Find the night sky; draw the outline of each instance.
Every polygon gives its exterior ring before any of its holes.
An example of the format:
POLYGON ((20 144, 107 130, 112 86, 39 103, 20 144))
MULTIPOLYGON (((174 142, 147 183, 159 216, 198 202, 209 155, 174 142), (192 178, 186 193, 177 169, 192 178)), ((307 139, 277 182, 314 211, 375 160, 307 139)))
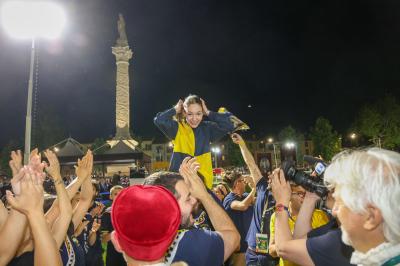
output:
MULTIPOLYGON (((161 135, 152 123, 155 114, 170 107, 190 93, 198 94, 206 100, 209 109, 214 110, 223 105, 251 126, 251 134, 275 134, 288 124, 306 132, 320 115, 329 119, 336 130, 343 134, 350 127, 360 107, 389 93, 400 99, 400 1, 337 0, 333 1, 275 1, 145 0, 87 0, 82 1, 59 1, 65 6, 69 24, 58 41, 38 40, 39 61, 38 70, 37 118, 47 109, 59 118, 69 135, 81 142, 91 142, 97 137, 108 138, 115 133, 115 58, 110 51, 118 36, 117 21, 119 11, 125 16, 128 40, 134 55, 130 67, 131 89, 131 125, 135 134, 148 138, 161 135)), ((22 139, 24 134, 30 46, 30 40, 17 40, 7 35, 1 26, 0 31, 0 147, 12 139, 22 139)))

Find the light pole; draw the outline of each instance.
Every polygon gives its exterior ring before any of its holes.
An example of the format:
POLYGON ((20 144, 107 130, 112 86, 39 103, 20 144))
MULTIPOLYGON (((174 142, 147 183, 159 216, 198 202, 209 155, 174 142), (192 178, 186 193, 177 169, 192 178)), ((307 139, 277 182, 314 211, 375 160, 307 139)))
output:
POLYGON ((275 168, 278 168, 277 159, 276 149, 275 144, 273 141, 273 138, 268 138, 268 143, 272 144, 273 146, 274 159, 275 163, 275 168))
POLYGON ((35 51, 35 38, 41 37, 50 38, 50 39, 58 37, 66 22, 64 10, 56 4, 52 2, 15 1, 8 1, 3 4, 1 11, 1 23, 6 31, 11 35, 17 38, 26 38, 31 39, 31 50, 30 67, 28 87, 27 108, 26 117, 25 138, 24 161, 26 165, 29 161, 31 141, 31 122, 33 78, 35 51))
POLYGON ((214 154, 215 168, 218 168, 217 161, 218 157, 217 157, 221 150, 220 149, 217 145, 216 147, 212 147, 211 150, 214 154))

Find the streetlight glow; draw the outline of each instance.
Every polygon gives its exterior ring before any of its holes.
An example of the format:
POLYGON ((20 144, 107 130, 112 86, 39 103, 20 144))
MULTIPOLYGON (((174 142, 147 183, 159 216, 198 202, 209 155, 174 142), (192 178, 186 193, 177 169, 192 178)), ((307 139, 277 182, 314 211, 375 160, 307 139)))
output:
POLYGON ((43 37, 51 39, 56 38, 59 36, 66 23, 66 16, 64 11, 60 6, 53 2, 49 2, 41 1, 43 2, 29 1, 8 1, 3 4, 1 11, 1 22, 6 32, 12 36, 18 38, 28 38, 43 37))
POLYGON ((351 139, 354 139, 358 136, 354 133, 352 133, 350 136, 351 139))
POLYGON ((271 143, 273 142, 273 138, 268 138, 268 142, 271 143))
POLYGON ((33 1, 24 1, 12 0, 4 3, 1 7, 0 16, 1 14, 1 22, 6 32, 12 36, 19 38, 27 38, 31 39, 31 47, 30 66, 28 86, 27 109, 25 127, 25 137, 24 160, 24 164, 28 164, 29 160, 31 143, 32 103, 33 79, 35 56, 35 38, 39 37, 52 38, 58 37, 66 23, 66 17, 62 8, 53 2, 47 2, 43 1, 39 2, 33 1))
POLYGON ((219 147, 213 147, 212 146, 211 151, 217 154, 219 154, 221 150, 220 149, 219 147))
POLYGON ((285 144, 286 148, 291 149, 295 147, 295 144, 293 142, 289 142, 285 144))

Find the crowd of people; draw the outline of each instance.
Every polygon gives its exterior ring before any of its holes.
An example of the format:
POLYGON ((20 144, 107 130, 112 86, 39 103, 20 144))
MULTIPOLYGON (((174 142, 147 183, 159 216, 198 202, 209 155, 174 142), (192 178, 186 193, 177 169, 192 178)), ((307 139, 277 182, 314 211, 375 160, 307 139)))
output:
POLYGON ((397 204, 400 198, 400 153, 378 148, 344 151, 336 155, 325 169, 323 186, 327 193, 322 196, 306 186, 301 186, 281 168, 274 169, 268 176, 263 176, 245 142, 239 134, 233 132, 228 113, 214 114, 208 110, 203 100, 191 97, 188 101, 179 101, 175 107, 157 115, 155 122, 175 142, 172 171, 158 171, 146 177, 142 185, 121 186, 121 179, 93 180, 93 156, 90 150, 76 164, 74 177, 64 180, 56 154, 48 150, 41 153, 36 149, 31 152, 28 165, 24 165, 21 151, 12 151, 10 163, 12 178, 5 190, 5 201, 0 207, 0 265, 107 265, 322 265, 382 265, 387 266, 400 265, 400 209, 397 204), (225 172, 222 183, 209 183, 209 142, 227 133, 239 148, 246 164, 247 174, 234 170, 225 172), (111 205, 107 206, 96 200, 100 192, 109 189, 111 205), (204 126, 203 114, 212 117, 204 126), (172 117, 180 114, 184 116, 178 120, 172 117), (53 193, 46 191, 48 186, 52 188, 53 193))

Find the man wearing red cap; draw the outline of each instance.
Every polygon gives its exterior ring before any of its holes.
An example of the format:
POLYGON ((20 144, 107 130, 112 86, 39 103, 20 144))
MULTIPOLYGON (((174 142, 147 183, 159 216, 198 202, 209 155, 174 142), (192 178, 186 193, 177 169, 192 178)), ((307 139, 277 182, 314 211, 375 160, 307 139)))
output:
POLYGON ((167 250, 177 235, 179 226, 181 222, 181 212, 178 203, 173 194, 163 187, 159 186, 149 186, 135 185, 121 191, 115 200, 112 206, 111 217, 114 230, 111 235, 111 239, 117 251, 122 252, 128 265, 165 265, 165 255, 167 250))
MULTIPOLYGON (((159 185, 164 187, 173 193, 178 202, 181 212, 181 224, 179 232, 176 239, 168 250, 166 257, 168 264, 177 261, 182 261, 191 266, 202 265, 222 265, 225 260, 239 247, 240 240, 240 236, 232 221, 227 214, 208 192, 197 172, 199 166, 195 158, 190 159, 189 157, 184 159, 179 170, 181 174, 170 172, 157 172, 147 177, 144 182, 145 185, 159 185), (192 214, 198 202, 202 204, 210 219, 212 224, 216 231, 212 231, 205 229, 193 229, 194 220, 192 214)), ((161 204, 161 199, 156 201, 161 204)))

